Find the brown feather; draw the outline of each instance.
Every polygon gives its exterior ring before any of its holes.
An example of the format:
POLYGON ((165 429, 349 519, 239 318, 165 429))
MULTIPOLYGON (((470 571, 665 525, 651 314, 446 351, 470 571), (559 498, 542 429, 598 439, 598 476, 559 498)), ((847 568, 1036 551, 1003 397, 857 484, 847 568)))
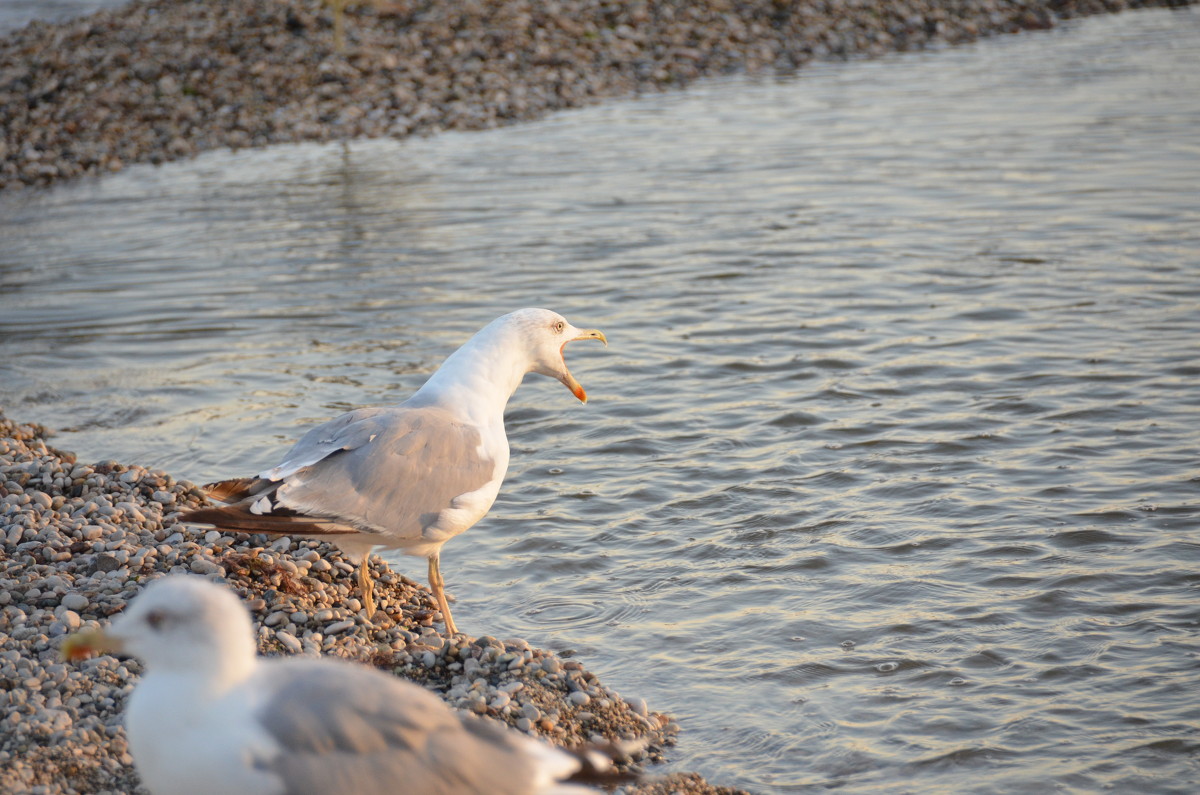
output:
POLYGON ((180 522, 213 525, 222 529, 253 533, 320 535, 336 535, 358 533, 354 528, 334 522, 292 513, 259 515, 251 513, 242 505, 199 509, 180 515, 180 522))
POLYGON ((256 477, 244 477, 219 481, 207 484, 202 487, 206 495, 210 500, 227 504, 249 498, 269 489, 275 485, 271 481, 256 477))

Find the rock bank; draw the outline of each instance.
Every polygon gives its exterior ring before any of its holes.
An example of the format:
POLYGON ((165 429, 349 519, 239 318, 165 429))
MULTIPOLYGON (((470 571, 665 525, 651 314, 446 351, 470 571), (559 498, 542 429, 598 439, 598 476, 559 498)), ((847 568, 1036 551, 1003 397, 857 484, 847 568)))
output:
MULTIPOLYGON (((192 531, 174 523, 179 512, 203 502, 199 489, 164 472, 107 461, 87 465, 47 444, 45 428, 18 424, 0 415, 0 777, 6 793, 132 793, 139 787, 122 729, 122 707, 141 670, 138 662, 105 656, 72 665, 59 660, 58 648, 66 633, 101 624, 120 610, 149 581, 168 573, 190 573, 230 585, 250 607, 262 654, 334 655, 363 662, 423 684, 457 708, 505 722, 519 730, 566 746, 605 739, 647 738, 650 746, 638 755, 642 764, 660 760, 679 728, 669 717, 649 710, 643 699, 624 698, 598 680, 581 662, 531 647, 524 640, 460 637, 449 643, 435 631, 436 604, 427 590, 374 560, 378 612, 370 624, 358 603, 355 570, 335 549, 318 542, 192 531)), ((645 792, 737 793, 685 774, 647 783, 645 792)))

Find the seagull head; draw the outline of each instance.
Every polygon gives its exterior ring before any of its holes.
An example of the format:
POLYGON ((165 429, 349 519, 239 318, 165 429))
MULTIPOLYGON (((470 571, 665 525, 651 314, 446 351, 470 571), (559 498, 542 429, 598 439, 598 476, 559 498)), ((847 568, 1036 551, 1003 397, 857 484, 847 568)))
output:
POLYGON ((598 329, 581 329, 574 326, 558 313, 545 309, 529 308, 513 312, 501 319, 517 331, 529 356, 529 371, 552 377, 560 381, 582 402, 587 402, 586 392, 570 372, 565 362, 564 351, 566 344, 573 341, 590 339, 599 340, 607 346, 606 336, 598 329))
POLYGON ((152 581, 106 629, 81 631, 70 636, 63 642, 62 655, 69 660, 83 659, 90 653, 109 653, 139 657, 151 671, 201 672, 208 676, 230 673, 232 669, 253 665, 256 648, 248 613, 231 591, 198 576, 174 575, 152 581))

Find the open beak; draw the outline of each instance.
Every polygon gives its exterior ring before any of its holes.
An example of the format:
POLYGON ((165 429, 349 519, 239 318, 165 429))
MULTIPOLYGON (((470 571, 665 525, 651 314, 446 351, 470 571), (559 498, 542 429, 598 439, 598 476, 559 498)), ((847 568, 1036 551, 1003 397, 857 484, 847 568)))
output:
POLYGON ((67 637, 63 643, 60 650, 63 658, 69 661, 77 661, 85 659, 91 654, 118 653, 122 651, 123 645, 120 640, 106 633, 102 630, 83 630, 67 637))
MULTIPOLYGON (((585 390, 571 374, 566 365, 564 356, 562 374, 559 379, 581 402, 587 403, 587 396, 585 390)), ((578 335, 566 341, 569 342, 578 340, 595 339, 602 341, 607 348, 607 340, 603 332, 596 329, 580 330, 578 335)), ((560 351, 565 348, 565 341, 560 351)))

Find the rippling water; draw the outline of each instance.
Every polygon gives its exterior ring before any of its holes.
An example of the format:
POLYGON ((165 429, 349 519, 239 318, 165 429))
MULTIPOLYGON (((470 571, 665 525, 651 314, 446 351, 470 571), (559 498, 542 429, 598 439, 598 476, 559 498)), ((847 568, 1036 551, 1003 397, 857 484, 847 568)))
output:
MULTIPOLYGON (((1200 20, 1190 11, 1130 13, 948 51, 807 69, 795 79, 711 82, 677 94, 611 104, 497 132, 223 154, 54 189, 0 196, 0 401, 12 416, 70 429, 57 442, 91 460, 114 458, 163 467, 196 481, 262 469, 308 426, 347 408, 402 399, 456 346, 491 317, 521 305, 546 305, 608 333, 612 347, 572 347, 571 366, 594 400, 580 407, 558 383, 532 376, 509 406, 514 465, 492 515, 445 550, 444 566, 463 629, 575 650, 612 685, 677 715, 684 727, 676 765, 764 792, 1193 792, 1200 777, 1200 538, 1197 533, 1200 343, 1200 20)), ((420 561, 400 559, 404 570, 423 579, 420 561)))

